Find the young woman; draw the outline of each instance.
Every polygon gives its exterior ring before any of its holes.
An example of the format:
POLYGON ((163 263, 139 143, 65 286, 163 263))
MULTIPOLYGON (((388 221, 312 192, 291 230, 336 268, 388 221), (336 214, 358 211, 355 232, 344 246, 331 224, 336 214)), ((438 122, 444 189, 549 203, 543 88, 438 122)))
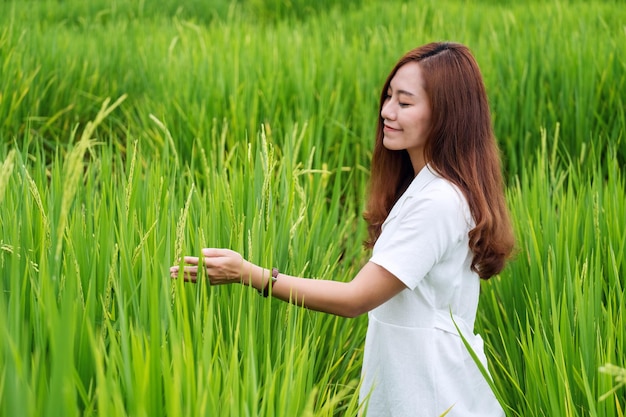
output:
POLYGON ((504 196, 499 153, 493 132, 486 93, 477 63, 466 46, 454 43, 432 43, 412 50, 402 57, 389 74, 381 94, 377 132, 371 170, 370 193, 365 216, 370 231, 366 247, 373 249, 371 258, 350 282, 342 282, 294 277, 250 263, 236 252, 226 249, 203 249, 203 258, 186 257, 184 271, 171 267, 172 278, 182 273, 185 279, 195 281, 200 263, 212 284, 240 283, 252 286, 261 292, 315 310, 347 317, 369 313, 362 374, 361 401, 367 402, 367 417, 392 416, 438 416, 450 409, 448 416, 504 416, 503 410, 461 340, 456 325, 486 367, 482 338, 473 332, 479 296, 480 278, 488 279, 502 270, 512 251, 514 240, 504 196))

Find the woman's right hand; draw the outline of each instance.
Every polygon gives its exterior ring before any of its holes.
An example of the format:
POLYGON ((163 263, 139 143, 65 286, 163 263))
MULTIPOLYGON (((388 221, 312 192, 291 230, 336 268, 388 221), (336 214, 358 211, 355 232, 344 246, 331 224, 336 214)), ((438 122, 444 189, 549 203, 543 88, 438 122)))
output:
POLYGON ((202 251, 202 257, 186 256, 183 259, 183 267, 182 272, 179 265, 175 265, 170 268, 170 274, 172 278, 178 278, 181 274, 185 281, 197 282, 198 278, 204 276, 208 278, 211 285, 219 285, 245 282, 243 281, 250 273, 250 264, 237 252, 229 249, 215 248, 205 248, 202 251))

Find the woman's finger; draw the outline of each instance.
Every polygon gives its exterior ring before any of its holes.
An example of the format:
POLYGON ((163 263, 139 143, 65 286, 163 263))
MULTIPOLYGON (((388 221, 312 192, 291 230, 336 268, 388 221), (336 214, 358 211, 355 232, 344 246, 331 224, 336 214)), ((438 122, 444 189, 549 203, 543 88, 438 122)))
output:
POLYGON ((187 270, 187 268, 185 268, 183 279, 186 282, 191 282, 196 283, 197 281, 197 268, 195 271, 187 270))
POLYGON ((181 273, 185 281, 197 282, 198 268, 197 266, 187 266, 183 268, 182 273, 178 266, 174 266, 170 268, 170 274, 172 278, 178 278, 181 273))
POLYGON ((183 260, 185 264, 194 265, 198 265, 199 261, 199 259, 198 257, 190 256, 185 256, 183 259, 183 260))

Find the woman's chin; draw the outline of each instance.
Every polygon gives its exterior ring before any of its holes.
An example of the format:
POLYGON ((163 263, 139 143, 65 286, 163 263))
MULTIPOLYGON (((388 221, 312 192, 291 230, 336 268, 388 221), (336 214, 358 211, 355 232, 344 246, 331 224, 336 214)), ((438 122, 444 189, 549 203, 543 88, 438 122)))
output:
POLYGON ((383 136, 383 145, 386 149, 391 150, 399 150, 403 149, 398 142, 398 141, 391 139, 385 136, 384 138, 383 136))

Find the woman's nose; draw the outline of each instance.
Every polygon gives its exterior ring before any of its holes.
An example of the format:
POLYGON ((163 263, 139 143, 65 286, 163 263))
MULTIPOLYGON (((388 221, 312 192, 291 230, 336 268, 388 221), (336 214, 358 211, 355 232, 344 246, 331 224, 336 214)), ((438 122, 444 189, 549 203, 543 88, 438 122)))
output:
POLYGON ((396 113, 392 104, 391 105, 391 100, 387 100, 383 105, 380 114, 383 119, 390 120, 394 120, 396 115, 396 113))

